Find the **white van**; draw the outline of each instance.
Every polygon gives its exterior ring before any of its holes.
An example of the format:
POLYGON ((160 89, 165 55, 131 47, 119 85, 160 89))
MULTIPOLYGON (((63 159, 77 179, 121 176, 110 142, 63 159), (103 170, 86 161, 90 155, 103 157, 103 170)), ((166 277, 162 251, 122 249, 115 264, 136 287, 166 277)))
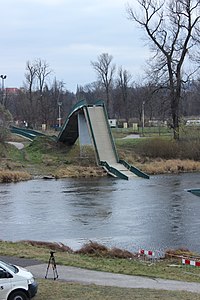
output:
POLYGON ((9 264, 2 261, 0 261, 0 300, 25 300, 30 299, 36 295, 38 286, 37 282, 34 279, 32 274, 27 270, 21 267, 9 264))

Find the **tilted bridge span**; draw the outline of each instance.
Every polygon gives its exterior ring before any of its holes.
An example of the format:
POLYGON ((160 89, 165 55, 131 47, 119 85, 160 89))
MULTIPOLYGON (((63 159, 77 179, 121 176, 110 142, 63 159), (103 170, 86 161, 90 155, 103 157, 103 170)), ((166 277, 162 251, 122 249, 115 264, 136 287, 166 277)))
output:
MULTIPOLYGON (((98 101, 92 105, 86 103, 86 101, 79 101, 73 108, 66 119, 57 138, 57 142, 60 142, 70 146, 74 144, 79 137, 80 145, 85 145, 92 144, 95 150, 97 164, 105 169, 107 173, 113 176, 128 180, 129 178, 141 177, 149 179, 149 176, 137 168, 128 164, 125 160, 119 160, 108 119, 107 112, 103 101, 98 101)), ((32 140, 37 136, 42 136, 44 134, 28 129, 22 129, 12 126, 11 131, 17 134, 23 135, 32 140)))

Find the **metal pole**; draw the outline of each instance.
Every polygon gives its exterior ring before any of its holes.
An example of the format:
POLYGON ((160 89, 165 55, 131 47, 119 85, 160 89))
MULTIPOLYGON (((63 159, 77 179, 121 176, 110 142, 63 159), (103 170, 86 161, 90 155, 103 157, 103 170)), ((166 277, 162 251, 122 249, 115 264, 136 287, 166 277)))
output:
POLYGON ((58 102, 58 116, 59 128, 61 128, 61 108, 62 102, 58 102))
POLYGON ((145 101, 143 101, 142 106, 142 132, 144 136, 145 119, 145 110, 144 112, 145 108, 144 110, 145 106, 145 101))
POLYGON ((2 80, 2 105, 4 106, 5 105, 4 100, 4 80, 5 80, 7 76, 5 75, 0 75, 0 77, 2 80))

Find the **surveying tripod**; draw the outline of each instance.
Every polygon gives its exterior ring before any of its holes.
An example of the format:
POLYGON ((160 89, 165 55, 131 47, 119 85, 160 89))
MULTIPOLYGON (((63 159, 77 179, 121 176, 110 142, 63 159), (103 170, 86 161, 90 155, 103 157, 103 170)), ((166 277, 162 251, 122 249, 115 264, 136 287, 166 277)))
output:
POLYGON ((50 257, 48 263, 47 269, 45 277, 46 280, 47 278, 47 277, 50 265, 51 265, 53 270, 54 279, 55 281, 58 277, 58 275, 56 265, 54 254, 56 252, 50 251, 50 257))

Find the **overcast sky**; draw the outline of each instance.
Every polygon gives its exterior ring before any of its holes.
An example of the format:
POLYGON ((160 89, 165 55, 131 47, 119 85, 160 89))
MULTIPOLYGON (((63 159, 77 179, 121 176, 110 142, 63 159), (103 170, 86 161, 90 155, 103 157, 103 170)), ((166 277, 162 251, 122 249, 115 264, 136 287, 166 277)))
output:
POLYGON ((53 71, 52 78, 65 82, 65 88, 71 91, 76 91, 77 84, 83 86, 97 80, 96 74, 91 65, 91 61, 97 61, 97 57, 103 53, 107 53, 113 56, 113 62, 117 67, 121 66, 131 73, 135 82, 142 76, 146 59, 148 58, 149 52, 148 47, 144 47, 144 42, 141 38, 141 32, 134 23, 128 20, 126 10, 127 3, 134 7, 136 4, 136 0, 6 0, 2 0, 0 8, 1 9, 0 54, 0 74, 7 75, 5 82, 5 87, 18 87, 22 86, 25 79, 24 75, 27 61, 33 61, 39 58, 46 61, 53 71))

